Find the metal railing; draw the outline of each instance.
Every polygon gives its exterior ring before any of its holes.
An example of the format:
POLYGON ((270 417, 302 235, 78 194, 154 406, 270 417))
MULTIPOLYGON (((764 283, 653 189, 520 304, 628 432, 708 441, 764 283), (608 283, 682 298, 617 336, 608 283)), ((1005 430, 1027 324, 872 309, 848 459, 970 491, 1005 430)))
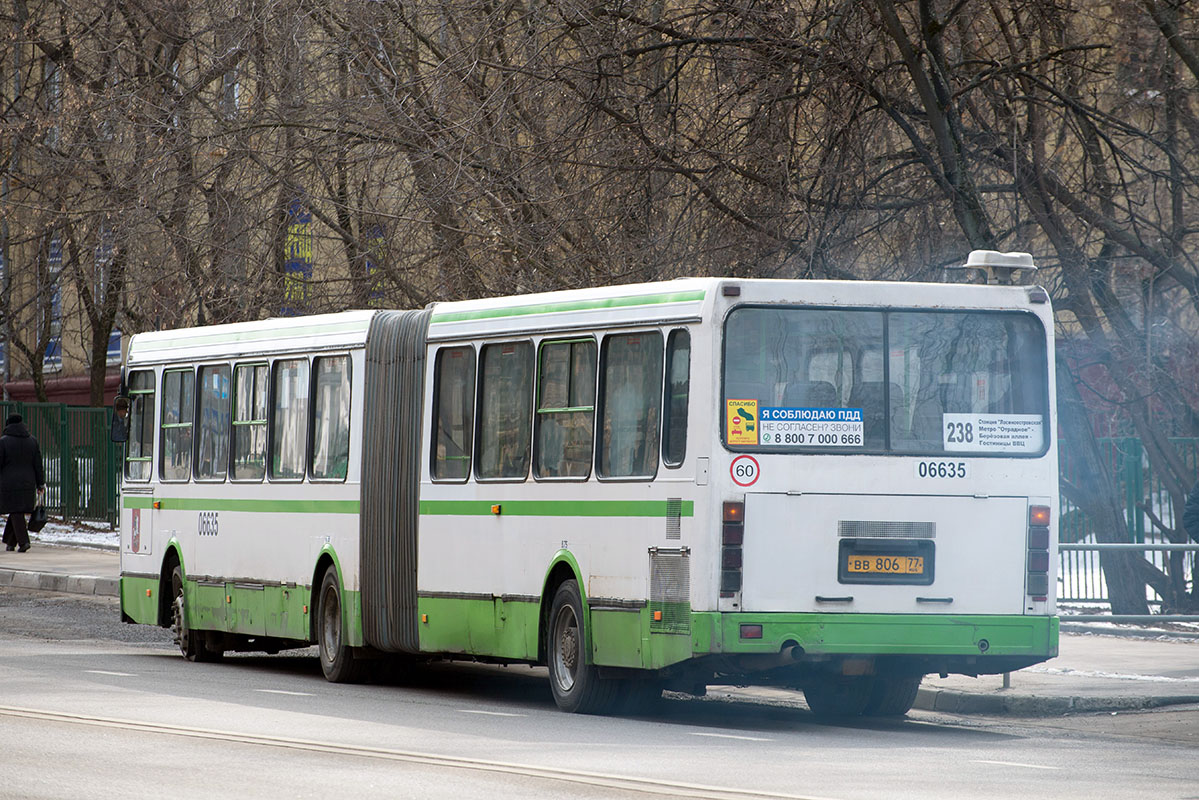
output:
MULTIPOLYGON (((1128 541, 1116 544, 1097 544, 1090 520, 1063 495, 1060 508, 1059 601, 1104 604, 1109 602, 1100 562, 1101 551, 1127 550, 1143 552, 1147 561, 1185 586, 1192 586, 1198 572, 1199 546, 1192 544, 1174 545, 1165 540, 1154 524, 1153 517, 1169 528, 1175 528, 1180 521, 1182 509, 1175 509, 1170 494, 1146 457, 1141 441, 1133 436, 1100 440, 1100 446, 1124 505, 1128 541)), ((1199 473, 1199 438, 1172 438, 1171 440, 1185 465, 1199 473)), ((1064 479, 1071 480, 1076 469, 1066 441, 1059 443, 1061 473, 1064 479)), ((1148 586, 1147 599, 1151 606, 1161 606, 1163 599, 1148 586)), ((1158 618, 1181 619, 1176 615, 1154 615, 1158 618)), ((1106 621, 1116 621, 1110 616, 1104 616, 1106 621)))
MULTIPOLYGON (((1107 594, 1101 566, 1095 556, 1083 561, 1069 558, 1074 553, 1100 554, 1106 552, 1179 553, 1190 556, 1171 565, 1173 570, 1184 569, 1184 582, 1194 581, 1196 554, 1199 554, 1199 544, 1137 542, 1123 543, 1063 543, 1058 544, 1060 557, 1059 580, 1062 585, 1057 598, 1059 602, 1085 602, 1108 603, 1107 594), (1080 586, 1080 577, 1089 590, 1085 592, 1069 591, 1080 586), (1076 596, 1080 594, 1094 596, 1076 596)), ((1079 622, 1092 622, 1096 621, 1138 623, 1158 621, 1187 622, 1199 622, 1199 615, 1175 614, 1119 615, 1071 614, 1066 619, 1079 622)), ((1147 587, 1149 605, 1160 605, 1162 600, 1151 587, 1147 587)))
POLYGON ((109 441, 108 412, 102 408, 74 407, 56 403, 33 403, 0 401, 0 421, 13 412, 21 414, 30 432, 38 441, 46 474, 47 494, 46 503, 48 511, 67 520, 104 522, 113 526, 117 525, 118 472, 121 447, 109 441))

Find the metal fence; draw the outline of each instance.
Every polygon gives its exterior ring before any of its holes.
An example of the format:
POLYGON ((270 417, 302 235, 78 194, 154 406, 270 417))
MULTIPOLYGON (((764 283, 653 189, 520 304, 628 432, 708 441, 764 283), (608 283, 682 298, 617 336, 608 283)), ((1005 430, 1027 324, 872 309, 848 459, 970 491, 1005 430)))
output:
MULTIPOLYGON (((1196 578, 1196 547, 1171 545, 1141 506, 1145 506, 1165 525, 1172 528, 1181 523, 1182 508, 1175 509, 1171 497, 1145 457, 1140 439, 1131 437, 1100 440, 1100 444, 1124 502, 1128 549, 1140 550, 1151 564, 1171 575, 1182 574, 1185 585, 1190 586, 1196 578)), ((1098 544, 1090 520, 1063 496, 1061 501, 1059 582, 1058 599, 1065 602, 1108 604, 1107 591, 1100 564, 1100 551, 1105 547, 1098 544)), ((1186 466, 1194 470, 1199 462, 1199 439, 1172 439, 1186 466)), ((1076 472, 1065 442, 1059 442, 1060 466, 1063 479, 1070 480, 1076 472)), ((1147 599, 1151 605, 1159 606, 1163 598, 1147 586, 1147 599)))
POLYGON ((107 410, 102 408, 73 407, 55 403, 0 402, 0 412, 4 418, 14 412, 22 415, 29 430, 39 443, 46 473, 47 493, 46 504, 49 512, 69 520, 105 522, 115 526, 117 522, 118 472, 121 447, 109 441, 107 410))

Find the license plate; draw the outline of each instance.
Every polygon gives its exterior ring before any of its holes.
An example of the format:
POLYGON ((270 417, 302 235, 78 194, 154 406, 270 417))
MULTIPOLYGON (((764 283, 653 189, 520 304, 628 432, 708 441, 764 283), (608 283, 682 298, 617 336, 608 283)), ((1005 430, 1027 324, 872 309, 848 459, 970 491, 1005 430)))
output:
POLYGON ((844 584, 893 584, 930 585, 934 582, 935 546, 933 539, 909 539, 845 538, 840 541, 838 561, 838 581, 844 584))
POLYGON ((909 575, 924 574, 924 558, 919 556, 855 555, 848 557, 847 569, 849 573, 866 574, 890 574, 909 575))

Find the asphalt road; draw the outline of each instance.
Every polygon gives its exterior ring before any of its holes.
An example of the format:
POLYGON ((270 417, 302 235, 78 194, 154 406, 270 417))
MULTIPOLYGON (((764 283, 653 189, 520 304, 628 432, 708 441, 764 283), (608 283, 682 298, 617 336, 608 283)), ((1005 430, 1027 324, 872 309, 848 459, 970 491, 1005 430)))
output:
POLYGON ((555 710, 542 670, 442 663, 398 668, 388 679, 368 685, 335 685, 324 682, 312 651, 230 657, 221 664, 189 664, 178 656, 166 631, 119 623, 114 600, 0 588, 0 795, 7 798, 146 797, 317 797, 592 798, 658 797, 947 798, 1045 797, 1196 798, 1197 709, 1035 720, 963 717, 914 711, 907 720, 819 724, 805 710, 685 699, 666 700, 651 712, 629 717, 584 717, 555 710))

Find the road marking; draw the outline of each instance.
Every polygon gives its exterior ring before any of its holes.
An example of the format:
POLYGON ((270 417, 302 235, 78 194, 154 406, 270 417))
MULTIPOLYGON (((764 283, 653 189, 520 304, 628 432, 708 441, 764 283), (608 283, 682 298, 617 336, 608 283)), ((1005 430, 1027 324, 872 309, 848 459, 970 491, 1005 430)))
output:
POLYGON ((619 790, 692 800, 829 800, 826 796, 802 795, 744 788, 716 786, 636 776, 578 770, 547 766, 488 760, 442 754, 276 736, 121 719, 0 705, 0 716, 6 716, 133 731, 147 733, 309 752, 419 764, 433 767, 466 769, 619 790))
POLYGON ((974 763, 1027 768, 1031 769, 1052 770, 1060 770, 1060 767, 1029 764, 1016 762, 1012 762, 989 760, 974 760, 974 763))
POLYGON ((253 691, 264 693, 294 696, 302 696, 311 697, 316 695, 312 693, 272 689, 257 689, 253 691))
POLYGON ((458 709, 459 713, 463 713, 485 715, 505 717, 526 717, 527 714, 512 713, 463 709, 458 709))
POLYGON ((749 741, 774 741, 770 738, 756 737, 749 736, 700 732, 691 732, 691 735, 705 737, 720 738, 749 741))
POLYGON ((136 677, 136 674, 121 672, 98 670, 85 670, 85 672, 93 674, 122 677, 136 677))

